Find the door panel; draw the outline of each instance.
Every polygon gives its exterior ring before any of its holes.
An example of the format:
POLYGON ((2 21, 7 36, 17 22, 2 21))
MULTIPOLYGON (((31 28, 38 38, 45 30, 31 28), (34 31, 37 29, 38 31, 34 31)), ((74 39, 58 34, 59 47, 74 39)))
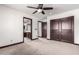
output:
POLYGON ((59 26, 59 20, 53 20, 49 23, 52 24, 50 26, 51 30, 50 28, 51 33, 50 31, 51 35, 51 39, 54 40, 59 40, 59 30, 58 32, 59 26))
POLYGON ((42 37, 47 38, 47 22, 42 22, 42 37))
POLYGON ((62 24, 62 33, 61 31, 62 35, 62 39, 61 37, 62 41, 63 41, 71 43, 73 43, 73 39, 72 34, 73 36, 72 29, 72 24, 73 26, 72 19, 73 21, 72 17, 67 17, 69 18, 64 18, 61 20, 62 24))

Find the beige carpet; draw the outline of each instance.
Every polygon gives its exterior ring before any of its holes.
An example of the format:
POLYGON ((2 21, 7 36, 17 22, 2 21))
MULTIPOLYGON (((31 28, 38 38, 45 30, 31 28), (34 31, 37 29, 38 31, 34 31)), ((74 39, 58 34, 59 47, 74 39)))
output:
POLYGON ((31 41, 30 39, 26 39, 25 37, 25 43, 20 44, 8 47, 0 49, 0 54, 3 55, 75 55, 79 54, 79 46, 77 45, 72 44, 63 42, 55 41, 51 40, 47 40, 43 38, 42 38, 35 40, 31 41))

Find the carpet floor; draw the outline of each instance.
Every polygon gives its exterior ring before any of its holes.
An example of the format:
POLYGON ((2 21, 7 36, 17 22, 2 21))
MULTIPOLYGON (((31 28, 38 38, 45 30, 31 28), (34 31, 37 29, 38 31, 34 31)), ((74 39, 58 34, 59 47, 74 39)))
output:
POLYGON ((0 49, 0 55, 79 55, 79 46, 77 45, 72 44, 63 42, 56 41, 50 40, 48 40, 44 38, 40 38, 36 40, 32 40, 32 41, 29 39, 25 38, 25 39, 24 43, 23 43, 16 45, 4 48, 0 49))

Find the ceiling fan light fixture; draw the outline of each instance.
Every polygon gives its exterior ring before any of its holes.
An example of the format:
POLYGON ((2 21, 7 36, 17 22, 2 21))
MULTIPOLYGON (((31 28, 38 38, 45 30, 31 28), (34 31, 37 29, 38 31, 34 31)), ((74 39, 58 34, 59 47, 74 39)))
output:
POLYGON ((36 10, 40 13, 41 11, 42 13, 42 9, 41 9, 36 10))
POLYGON ((36 10, 31 14, 40 13, 42 13, 44 15, 45 14, 44 10, 52 10, 54 8, 50 7, 43 7, 43 4, 39 4, 37 7, 27 6, 29 8, 38 9, 36 10))

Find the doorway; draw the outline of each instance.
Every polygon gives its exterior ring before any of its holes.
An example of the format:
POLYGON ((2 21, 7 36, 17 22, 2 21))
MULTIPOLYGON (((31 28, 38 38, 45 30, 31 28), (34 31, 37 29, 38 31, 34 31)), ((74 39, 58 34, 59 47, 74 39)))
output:
POLYGON ((53 40, 61 41, 70 43, 74 43, 74 16, 69 16, 71 17, 60 18, 62 19, 55 19, 50 21, 50 39, 53 40))
POLYGON ((23 36, 24 38, 28 38, 32 40, 32 19, 25 17, 23 17, 23 36))

